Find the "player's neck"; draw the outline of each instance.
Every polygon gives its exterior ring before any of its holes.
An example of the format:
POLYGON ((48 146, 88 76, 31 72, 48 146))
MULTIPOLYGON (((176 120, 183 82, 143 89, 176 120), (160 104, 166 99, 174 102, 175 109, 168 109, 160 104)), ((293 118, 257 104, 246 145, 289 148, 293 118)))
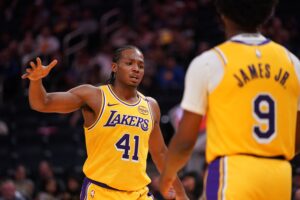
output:
POLYGON ((227 29, 225 33, 226 35, 226 39, 229 39, 234 36, 240 34, 244 32, 240 31, 228 30, 227 29))
POLYGON ((225 32, 227 40, 228 39, 236 35, 244 33, 256 33, 259 31, 257 30, 246 30, 241 27, 229 19, 225 17, 223 19, 225 27, 225 32))
POLYGON ((125 101, 129 103, 133 103, 137 101, 138 100, 137 89, 135 87, 131 87, 120 84, 119 85, 116 81, 113 86, 112 84, 111 87, 113 91, 120 99, 125 101))
POLYGON ((226 38, 229 39, 236 35, 241 34, 246 34, 244 33, 250 34, 254 34, 259 32, 257 31, 249 31, 240 29, 236 28, 238 29, 226 29, 225 34, 226 34, 226 38))

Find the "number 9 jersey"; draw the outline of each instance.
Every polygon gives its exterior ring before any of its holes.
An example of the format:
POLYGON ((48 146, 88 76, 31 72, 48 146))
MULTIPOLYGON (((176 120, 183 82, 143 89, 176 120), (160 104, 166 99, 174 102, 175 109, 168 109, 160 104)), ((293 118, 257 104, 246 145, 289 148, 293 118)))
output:
POLYGON ((116 189, 126 191, 133 191, 141 189, 151 182, 146 173, 146 166, 148 151, 148 143, 150 134, 153 126, 153 122, 150 105, 147 100, 142 94, 138 93, 139 99, 135 104, 128 104, 117 97, 108 84, 100 87, 102 94, 102 106, 97 120, 92 126, 85 128, 85 135, 87 151, 87 159, 84 164, 83 171, 88 178, 105 184, 116 189))
POLYGON ((232 199, 255 200, 286 200, 291 199, 292 177, 291 165, 287 160, 292 159, 295 153, 296 127, 297 110, 300 110, 299 100, 300 96, 300 63, 298 59, 282 46, 265 38, 260 34, 245 33, 234 36, 224 43, 219 45, 195 58, 191 63, 187 71, 185 88, 181 107, 186 110, 201 115, 206 115, 207 142, 206 147, 206 158, 208 165, 205 178, 205 196, 207 200, 227 200, 232 199))
POLYGON ((224 74, 222 79, 213 91, 208 95, 207 126, 208 137, 207 138, 207 161, 210 162, 218 157, 239 154, 243 154, 264 157, 276 157, 280 156, 288 160, 293 158, 295 151, 295 135, 297 111, 300 89, 299 82, 294 65, 287 50, 274 42, 267 40, 258 45, 252 45, 244 44, 238 41, 230 40, 214 48, 215 52, 223 63, 224 74))

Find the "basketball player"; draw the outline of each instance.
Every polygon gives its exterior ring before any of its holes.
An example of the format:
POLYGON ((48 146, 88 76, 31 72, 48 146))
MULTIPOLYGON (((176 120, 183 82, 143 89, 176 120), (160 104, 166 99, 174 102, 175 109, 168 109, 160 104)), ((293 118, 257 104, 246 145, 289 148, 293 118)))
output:
MULTIPOLYGON (((101 200, 119 199, 126 200, 144 200, 153 199, 147 187, 150 182, 150 178, 146 175, 146 167, 148 148, 153 160, 159 171, 162 169, 167 150, 162 136, 159 124, 160 120, 160 110, 158 104, 153 98, 146 97, 136 90, 143 77, 144 73, 144 60, 143 55, 137 47, 133 46, 126 46, 116 50, 113 57, 112 72, 109 84, 98 87, 90 85, 81 85, 65 92, 61 92, 47 93, 42 83, 42 78, 44 78, 56 64, 56 60, 52 61, 48 66, 43 66, 41 61, 38 57, 35 62, 30 62, 31 68, 21 77, 30 79, 29 94, 29 101, 32 109, 40 112, 53 113, 69 113, 81 108, 84 119, 84 125, 87 153, 87 158, 83 167, 83 171, 86 176, 83 184, 80 198, 84 200, 88 199, 101 200)), ((187 199, 184 189, 178 179, 174 184, 175 194, 174 190, 170 190, 168 199, 174 199, 176 194, 176 199, 187 199)))
MULTIPOLYGON (((297 110, 300 111, 300 62, 292 53, 282 46, 266 38, 259 33, 259 27, 271 17, 278 0, 215 0, 216 7, 225 26, 225 30, 228 40, 194 59, 188 68, 183 99, 181 103, 184 113, 179 129, 171 141, 160 183, 161 194, 165 194, 174 179, 177 171, 183 167, 189 158, 198 135, 198 128, 204 114, 207 116, 207 135, 206 158, 208 169, 205 181, 205 196, 207 200, 291 200, 291 167, 289 161, 295 156, 295 143, 299 143, 299 129, 296 133, 297 110)), ((300 115, 298 111, 298 124, 300 115)))

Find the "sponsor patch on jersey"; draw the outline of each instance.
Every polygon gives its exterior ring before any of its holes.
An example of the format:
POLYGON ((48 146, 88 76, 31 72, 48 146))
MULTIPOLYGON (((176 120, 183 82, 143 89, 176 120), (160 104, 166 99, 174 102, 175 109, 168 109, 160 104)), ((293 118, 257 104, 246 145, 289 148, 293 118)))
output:
POLYGON ((139 113, 144 114, 142 115, 147 115, 149 113, 148 109, 144 106, 139 106, 138 109, 139 113))

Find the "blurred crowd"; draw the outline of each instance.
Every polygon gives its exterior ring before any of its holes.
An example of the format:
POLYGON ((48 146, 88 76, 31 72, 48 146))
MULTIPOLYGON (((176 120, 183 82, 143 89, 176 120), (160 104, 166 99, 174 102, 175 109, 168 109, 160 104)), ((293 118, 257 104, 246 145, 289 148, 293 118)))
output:
MULTIPOLYGON (((21 76, 30 61, 37 56, 41 57, 45 65, 53 59, 58 59, 58 64, 44 81, 46 88, 50 91, 62 91, 83 83, 98 84, 105 83, 109 77, 112 51, 123 44, 132 44, 138 46, 145 55, 145 76, 139 89, 145 94, 155 97, 160 104, 163 116, 162 123, 167 124, 172 122, 171 109, 176 107, 180 101, 184 84, 184 75, 189 63, 193 57, 199 54, 224 40, 224 34, 219 20, 214 8, 212 0, 118 0, 115 1, 95 0, 29 0, 25 2, 20 0, 0 0, 0 7, 0 141, 3 135, 22 134, 22 129, 15 119, 23 117, 31 112, 26 101, 28 81, 21 80, 21 76), (17 115, 18 110, 24 110, 23 115, 17 115)), ((5 168, 2 160, 0 160, 1 179, 0 188, 0 200, 13 199, 78 199, 80 190, 82 174, 65 174, 57 178, 51 164, 44 160, 38 160, 39 165, 34 168, 17 162, 9 169, 5 168), (38 172, 32 171, 37 168, 38 172)), ((298 57, 300 57, 300 16, 298 4, 294 1, 285 1, 281 0, 274 17, 262 29, 263 34, 285 46, 298 57)), ((192 199, 197 199, 201 193, 204 164, 204 152, 195 150, 194 165, 200 166, 196 169, 187 167, 181 175, 184 185, 192 199)), ((300 200, 300 159, 292 161, 294 172, 293 181, 294 187, 293 192, 295 200, 300 200)), ((158 174, 151 170, 152 181, 151 188, 157 199, 162 199, 157 189, 158 174)), ((80 126, 81 119, 77 112, 69 117, 65 125, 75 127, 80 126)), ((176 127, 170 126, 165 126, 164 132, 167 143, 176 127)), ((41 124, 39 131, 53 131, 53 129, 44 129, 41 124)))

